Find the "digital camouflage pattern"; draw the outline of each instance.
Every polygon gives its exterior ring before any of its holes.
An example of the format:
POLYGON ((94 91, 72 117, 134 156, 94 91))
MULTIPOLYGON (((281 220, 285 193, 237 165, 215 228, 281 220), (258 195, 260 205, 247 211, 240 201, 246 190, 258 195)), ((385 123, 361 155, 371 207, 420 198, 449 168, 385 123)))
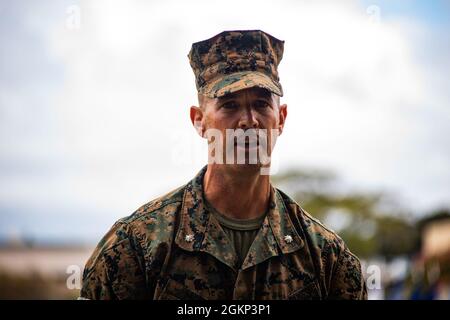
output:
POLYGON ((359 260, 348 249, 342 239, 304 211, 298 204, 278 189, 271 187, 270 205, 268 213, 242 265, 238 266, 238 258, 233 247, 219 223, 206 207, 203 196, 203 178, 206 166, 193 180, 176 190, 144 205, 128 217, 119 220, 103 238, 88 261, 84 270, 81 297, 91 299, 259 299, 367 299, 367 293, 359 260))
POLYGON ((277 68, 283 56, 284 42, 260 30, 242 30, 240 31, 225 31, 209 39, 200 42, 194 43, 188 56, 196 78, 196 84, 198 92, 211 98, 216 98, 240 90, 253 87, 259 87, 264 88, 279 96, 284 95, 279 79, 277 68))

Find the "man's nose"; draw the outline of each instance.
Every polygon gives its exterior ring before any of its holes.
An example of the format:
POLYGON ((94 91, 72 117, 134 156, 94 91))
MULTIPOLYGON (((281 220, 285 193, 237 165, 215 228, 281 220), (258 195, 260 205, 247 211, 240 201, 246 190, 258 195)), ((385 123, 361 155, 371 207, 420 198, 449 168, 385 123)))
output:
POLYGON ((242 111, 241 116, 239 122, 239 128, 242 129, 258 128, 259 127, 259 123, 255 116, 253 111, 252 108, 246 108, 246 109, 242 111))

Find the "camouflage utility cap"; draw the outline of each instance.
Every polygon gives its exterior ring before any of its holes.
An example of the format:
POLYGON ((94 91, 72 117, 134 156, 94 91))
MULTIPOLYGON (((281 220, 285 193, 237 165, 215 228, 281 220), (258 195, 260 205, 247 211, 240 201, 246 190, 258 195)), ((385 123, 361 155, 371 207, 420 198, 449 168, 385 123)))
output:
POLYGON ((246 88, 257 87, 266 89, 279 96, 284 95, 279 79, 277 68, 283 56, 284 42, 260 30, 250 30, 248 31, 225 31, 209 39, 193 44, 189 55, 190 63, 195 75, 198 93, 214 99, 246 88))

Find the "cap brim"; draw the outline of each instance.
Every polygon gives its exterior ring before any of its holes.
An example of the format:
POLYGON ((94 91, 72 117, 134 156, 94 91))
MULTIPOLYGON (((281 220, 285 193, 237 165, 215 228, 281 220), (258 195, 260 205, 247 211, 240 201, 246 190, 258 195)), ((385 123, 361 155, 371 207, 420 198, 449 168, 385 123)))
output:
POLYGON ((200 89, 199 93, 207 96, 211 98, 217 98, 237 91, 254 87, 264 88, 279 96, 283 96, 283 93, 281 85, 262 72, 254 71, 244 71, 222 76, 212 81, 200 89))

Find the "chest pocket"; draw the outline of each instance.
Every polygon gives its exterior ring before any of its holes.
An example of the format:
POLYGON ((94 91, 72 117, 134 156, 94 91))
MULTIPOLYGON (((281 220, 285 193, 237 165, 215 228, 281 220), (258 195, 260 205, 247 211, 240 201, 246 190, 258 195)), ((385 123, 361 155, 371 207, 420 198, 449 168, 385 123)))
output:
POLYGON ((315 282, 310 282, 309 284, 293 292, 288 296, 288 300, 321 300, 320 290, 315 282))
POLYGON ((158 297, 155 298, 158 300, 205 300, 205 299, 182 284, 172 279, 169 279, 158 297))

